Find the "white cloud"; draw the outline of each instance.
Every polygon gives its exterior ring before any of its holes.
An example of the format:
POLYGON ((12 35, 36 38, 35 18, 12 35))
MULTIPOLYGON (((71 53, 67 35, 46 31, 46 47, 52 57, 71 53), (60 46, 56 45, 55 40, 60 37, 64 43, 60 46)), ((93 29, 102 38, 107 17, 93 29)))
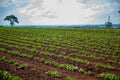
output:
POLYGON ((0 7, 7 7, 11 5, 12 5, 13 2, 10 0, 0 0, 0 7))
POLYGON ((20 7, 27 3, 29 0, 0 0, 0 7, 7 7, 11 6, 20 7))
MULTIPOLYGON (((23 7, 17 8, 14 13, 17 13, 18 17, 21 19, 21 24, 83 24, 100 23, 104 22, 105 21, 99 20, 99 17, 105 15, 103 16, 110 15, 110 13, 114 12, 115 10, 119 5, 119 3, 112 3, 108 2, 106 3, 101 1, 93 0, 29 0, 25 2, 29 4, 23 7)), ((24 2, 23 0, 19 2, 15 2, 19 0, 13 0, 14 3, 19 3, 23 4, 24 2)))

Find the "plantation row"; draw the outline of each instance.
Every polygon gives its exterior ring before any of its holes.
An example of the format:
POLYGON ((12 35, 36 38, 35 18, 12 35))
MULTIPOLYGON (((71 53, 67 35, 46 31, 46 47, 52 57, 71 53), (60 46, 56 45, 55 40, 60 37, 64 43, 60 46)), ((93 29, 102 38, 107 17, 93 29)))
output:
MULTIPOLYGON (((60 59, 60 57, 66 59, 67 59, 74 62, 88 65, 90 64, 90 62, 86 60, 79 59, 72 57, 61 54, 60 55, 52 54, 48 53, 50 52, 42 52, 41 54, 48 56, 50 56, 59 57, 60 59)), ((32 52, 36 53, 34 52, 40 52, 36 50, 38 49, 33 48, 35 49, 24 48, 26 49, 24 50, 31 51, 28 53, 32 52)), ((3 42, 4 45, 12 47, 13 46, 14 48, 14 45, 10 45, 9 43, 9 45, 5 43, 5 45, 3 42)), ((3 48, 0 49, 0 50, 4 52, 5 52, 8 51, 3 48)), ((108 65, 106 65, 106 67, 102 67, 107 69, 107 67, 107 66, 113 68, 114 67, 112 67, 108 65)), ((17 47, 18 49, 21 48, 21 46, 19 47, 20 46, 17 47)), ((91 55, 90 58, 92 58, 91 55)), ((94 55, 93 58, 94 60, 94 55)), ((113 61, 115 60, 111 60, 113 61)), ((2 44, 2 43, 1 42, 1 44, 2 44)), ((17 53, 17 52, 16 51, 16 53, 17 53)), ((114 62, 114 63, 115 63, 116 62, 114 62)), ((97 64, 96 63, 96 65, 97 65, 97 64)), ((108 67, 108 69, 109 69, 109 68, 108 67)))
MULTIPOLYGON (((26 29, 18 28, 14 29, 8 28, 0 28, 0 50, 1 56, 0 61, 16 66, 21 69, 27 70, 28 69, 23 67, 30 66, 32 66, 35 71, 39 70, 43 71, 40 74, 43 74, 44 78, 50 80, 98 80, 104 78, 110 80, 119 80, 120 78, 120 68, 119 70, 120 64, 120 49, 119 51, 120 43, 120 35, 119 37, 120 30, 114 29, 26 29), (7 56, 10 60, 4 60, 7 56), (39 66, 34 66, 37 65, 39 66)), ((9 70, 12 72, 11 76, 15 76, 14 73, 17 74, 17 72, 13 72, 13 70, 9 70)), ((21 79, 26 79, 24 76, 20 75, 16 75, 20 76, 21 79)), ((3 75, 5 70, 0 68, 1 72, 3 75)), ((39 80, 43 80, 37 77, 33 76, 31 77, 36 78, 39 80)), ((0 77, 4 78, 4 75, 0 77)), ((31 69, 27 71, 32 71, 31 69)))
MULTIPOLYGON (((40 43, 38 42, 43 42, 48 44, 49 42, 51 45, 55 44, 62 45, 68 47, 80 49, 90 50, 93 51, 93 50, 99 52, 109 53, 113 54, 113 53, 115 54, 120 52, 119 49, 119 44, 117 43, 120 43, 119 38, 119 31, 115 30, 112 31, 112 30, 106 30, 106 34, 104 30, 103 31, 102 30, 98 31, 98 33, 90 32, 89 34, 84 30, 78 31, 80 30, 71 30, 70 32, 69 28, 68 31, 65 32, 65 30, 61 31, 62 30, 52 30, 52 28, 50 32, 45 29, 39 30, 37 31, 34 29, 28 31, 26 30, 22 31, 22 29, 20 29, 19 32, 14 31, 13 32, 12 34, 15 32, 14 36, 12 35, 12 38, 14 39, 18 37, 18 39, 24 39, 29 42, 29 41, 33 40, 32 41, 36 42, 40 43), (43 34, 39 34, 40 31, 43 34), (32 34, 30 33, 32 30, 32 34), (100 48, 100 52, 99 49, 96 48, 100 48), (75 31, 74 33, 71 32, 75 31), (102 32, 103 33, 99 32, 102 31, 102 32), (23 34, 28 34, 26 35, 23 34), (111 35, 110 32, 111 31, 111 35), (117 40, 116 38, 117 36, 117 40), (86 32, 83 32, 84 31, 86 32), (56 34, 53 34, 54 33, 56 34), (89 48, 91 49, 88 49, 89 48)), ((8 38, 9 34, 10 36, 11 34, 7 33, 4 35, 1 34, 1 37, 6 36, 8 38)), ((94 29, 93 31, 95 31, 94 29)))
MULTIPOLYGON (((13 51, 7 51, 11 54, 17 55, 21 57, 26 57, 32 59, 32 58, 37 61, 47 64, 57 67, 64 68, 68 70, 74 71, 73 70, 77 69, 78 68, 72 65, 66 64, 60 64, 54 61, 50 61, 46 59, 37 57, 33 57, 32 55, 26 54, 21 53, 13 51)), ((0 57, 0 61, 8 61, 8 62, 13 64, 17 66, 19 66, 20 65, 22 69, 23 68, 25 68, 29 65, 25 64, 21 64, 21 66, 20 63, 17 62, 11 59, 12 60, 6 60, 5 56, 4 58, 3 56, 1 59, 0 57)), ((119 80, 119 76, 112 74, 106 73, 102 73, 98 75, 98 77, 102 77, 106 75, 109 75, 108 78, 111 78, 112 75, 113 79, 119 80)), ((80 68, 78 71, 83 74, 88 75, 92 74, 91 71, 85 71, 84 69, 80 68)), ((59 73, 57 71, 57 74, 55 70, 55 72, 52 72, 48 74, 49 71, 45 73, 54 77, 57 77, 59 73)), ((46 55, 45 52, 44 54, 46 55)), ((48 53, 47 54, 48 56, 48 53)))
MULTIPOLYGON (((3 41, 4 43, 1 42, 0 44, 3 45, 5 45, 11 47, 18 48, 19 50, 23 49, 21 50, 25 50, 33 52, 40 52, 36 49, 41 49, 46 51, 47 50, 52 52, 53 54, 53 50, 50 49, 52 48, 48 49, 45 48, 44 50, 44 47, 40 46, 40 45, 39 43, 37 47, 37 45, 35 46, 31 46, 31 48, 27 48, 28 45, 28 47, 32 44, 25 44, 25 45, 22 43, 12 41, 6 40, 8 41, 3 41), (12 44, 17 44, 17 46, 13 45, 9 45, 12 44), (6 44, 6 42, 9 43, 11 44, 6 44), (18 46, 19 44, 20 46, 18 46), (21 46, 21 45, 22 45, 23 46, 21 46)), ((101 60, 105 61, 106 60, 103 56, 105 55, 98 57, 97 57, 94 55, 81 54, 77 54, 77 55, 72 53, 72 54, 69 55, 76 56, 74 55, 78 56, 82 56, 82 57, 94 59, 101 60)), ((116 60, 112 59, 114 60, 107 60, 107 62, 114 63, 118 63, 119 65, 120 62, 116 62, 118 61, 116 60)), ((89 64, 89 62, 86 62, 86 64, 89 64)), ((65 52, 61 52, 64 54, 65 54, 65 52)), ((117 56, 114 56, 115 59, 117 56)), ((2 41, 2 40, 1 39, 1 41, 2 41)), ((57 50, 56 49, 56 51, 57 51, 57 50)), ((69 57, 69 56, 68 55, 68 57, 69 57)))
MULTIPOLYGON (((28 51, 37 52, 37 49, 47 50, 51 52, 54 52, 55 53, 55 51, 57 52, 58 50, 56 48, 53 47, 50 47, 48 48, 48 45, 47 48, 45 48, 46 46, 41 46, 46 44, 39 43, 39 44, 37 43, 37 45, 35 46, 35 45, 31 45, 36 43, 30 42, 29 44, 28 43, 25 44, 21 42, 21 43, 20 42, 14 42, 14 41, 6 40, 5 42, 4 40, 0 40, 3 41, 0 43, 2 45, 2 44, 8 46, 12 47, 12 45, 10 45, 10 44, 16 44, 21 46, 18 46, 18 47, 13 45, 13 47, 16 47, 20 49, 23 49, 23 50, 28 50, 28 51), (32 47, 29 49, 25 47, 29 47, 29 46, 32 47), (6 44, 6 42, 8 43, 10 43, 10 44, 6 44), (4 42, 4 43, 1 43, 4 42)), ((84 53, 84 54, 74 54, 73 53, 69 55, 72 55, 73 56, 74 55, 74 56, 81 56, 86 58, 97 59, 97 60, 105 60, 105 56, 107 58, 106 56, 101 54, 100 57, 97 57, 94 54, 93 55, 90 54, 89 56, 89 53, 85 51, 81 51, 81 53, 84 53), (84 54, 86 54, 84 55, 84 54), (88 54, 88 55, 87 55, 88 54)), ((114 56, 112 57, 113 58, 113 60, 107 60, 107 62, 111 62, 111 63, 117 63, 117 61, 116 60, 114 60, 114 58, 117 58, 118 56, 114 56)), ((65 51, 63 51, 61 53, 66 54, 66 52, 65 51)), ((118 62, 118 65, 120 62, 118 62)), ((110 56, 107 56, 110 57, 110 56)))
MULTIPOLYGON (((18 67, 19 68, 24 69, 28 68, 29 65, 27 64, 22 64, 12 59, 8 59, 4 56, 0 58, 0 61, 6 62, 18 67)), ((1 74, 0 77, 3 77, 4 79, 13 80, 21 80, 23 79, 19 77, 14 75, 15 74, 11 74, 11 73, 7 71, 2 71, 1 69, 0 74, 1 74)), ((43 74, 45 74, 49 76, 55 77, 59 77, 60 75, 58 71, 57 70, 55 71, 47 71, 43 74)), ((67 76, 63 79, 65 80, 69 80, 70 79, 74 80, 76 79, 68 76, 67 76)), ((31 68, 31 71, 39 71, 35 68, 31 68)))

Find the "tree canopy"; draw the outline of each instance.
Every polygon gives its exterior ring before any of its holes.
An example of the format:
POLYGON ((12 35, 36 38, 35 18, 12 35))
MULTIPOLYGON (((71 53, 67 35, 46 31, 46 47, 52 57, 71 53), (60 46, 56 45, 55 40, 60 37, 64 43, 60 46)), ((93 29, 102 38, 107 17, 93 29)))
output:
POLYGON ((13 27, 15 25, 15 21, 16 23, 20 23, 19 22, 17 17, 13 15, 8 15, 10 16, 6 16, 4 20, 5 20, 9 21, 11 26, 13 27))

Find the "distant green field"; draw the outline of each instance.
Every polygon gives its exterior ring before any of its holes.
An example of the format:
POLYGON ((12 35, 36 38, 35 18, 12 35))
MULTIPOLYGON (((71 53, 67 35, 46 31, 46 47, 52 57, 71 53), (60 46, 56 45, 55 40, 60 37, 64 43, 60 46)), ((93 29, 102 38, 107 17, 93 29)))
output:
MULTIPOLYGON (((50 78, 54 80, 78 80, 82 78, 84 80, 101 80, 101 78, 104 78, 108 80, 119 80, 120 78, 120 68, 119 70, 120 64, 120 29, 83 29, 79 28, 77 29, 71 28, 67 29, 63 28, 0 28, 0 61, 2 66, 6 65, 3 62, 10 64, 14 65, 14 66, 17 70, 19 66, 19 71, 20 75, 15 75, 18 76, 24 79, 28 79, 29 75, 23 76, 24 74, 22 70, 23 69, 34 75, 31 77, 39 80, 40 77, 34 76, 35 75, 43 74, 44 78, 49 80, 50 78), (37 70, 39 70, 43 72, 35 73, 33 72, 37 70)), ((13 74, 17 74, 19 72, 13 70, 13 68, 8 71, 13 72, 13 74)), ((4 68, 3 71, 7 71, 4 68)), ((0 69, 2 69, 1 66, 0 69)))

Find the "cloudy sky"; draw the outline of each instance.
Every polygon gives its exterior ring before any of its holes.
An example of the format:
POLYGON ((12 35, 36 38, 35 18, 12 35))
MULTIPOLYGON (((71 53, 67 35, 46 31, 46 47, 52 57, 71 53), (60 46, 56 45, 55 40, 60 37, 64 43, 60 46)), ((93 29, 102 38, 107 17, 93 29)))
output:
POLYGON ((111 22, 115 24, 120 24, 120 15, 118 12, 118 11, 120 8, 120 0, 0 0, 0 25, 3 25, 10 24, 6 21, 4 21, 5 16, 13 14, 14 15, 17 17, 18 17, 20 24, 18 25, 40 25, 38 24, 47 25, 53 25, 76 24, 102 24, 106 22, 109 15, 111 16, 111 22))

